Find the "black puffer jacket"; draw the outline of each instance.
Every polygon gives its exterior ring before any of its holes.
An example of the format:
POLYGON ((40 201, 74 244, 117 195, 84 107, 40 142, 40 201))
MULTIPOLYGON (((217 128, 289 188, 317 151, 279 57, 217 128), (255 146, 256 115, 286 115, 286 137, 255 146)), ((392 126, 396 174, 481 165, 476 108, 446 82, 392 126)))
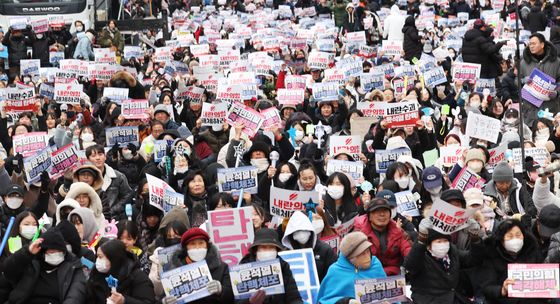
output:
POLYGON ((487 32, 484 32, 479 29, 473 28, 465 33, 462 45, 462 49, 463 59, 465 62, 481 64, 481 69, 480 78, 495 78, 500 75, 500 68, 499 64, 502 58, 499 51, 503 44, 496 44, 488 34, 487 32))
POLYGON ((2 41, 2 44, 8 46, 9 62, 9 67, 19 67, 20 60, 28 58, 27 53, 27 47, 31 46, 31 42, 28 36, 29 32, 28 30, 24 30, 23 35, 17 38, 11 34, 11 31, 8 31, 5 35, 2 41))
POLYGON ((536 5, 532 7, 530 12, 527 16, 527 22, 528 28, 526 29, 532 32, 530 33, 534 33, 538 31, 544 31, 547 25, 547 19, 545 15, 541 10, 540 6, 536 5))
POLYGON ((402 31, 404 34, 403 49, 405 53, 404 59, 410 61, 415 57, 419 60, 422 53, 423 44, 422 45, 420 36, 418 34, 418 30, 415 25, 415 20, 413 16, 408 16, 402 29, 402 31))

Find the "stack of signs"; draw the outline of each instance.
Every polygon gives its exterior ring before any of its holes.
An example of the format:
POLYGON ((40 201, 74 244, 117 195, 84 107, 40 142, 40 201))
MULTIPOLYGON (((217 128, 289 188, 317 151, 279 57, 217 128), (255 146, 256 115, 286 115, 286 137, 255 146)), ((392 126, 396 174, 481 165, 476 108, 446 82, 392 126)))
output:
POLYGON ((217 175, 219 191, 222 192, 232 192, 232 194, 238 193, 243 188, 245 193, 256 194, 258 185, 257 176, 257 168, 253 166, 244 166, 246 167, 232 168, 222 168, 218 169, 217 175))
POLYGON ((229 268, 230 277, 234 296, 236 300, 248 299, 255 293, 260 290, 264 290, 267 296, 279 294, 284 294, 284 282, 280 263, 279 259, 268 261, 247 263, 235 266, 229 268))
MULTIPOLYGON (((547 162, 549 153, 546 148, 542 147, 534 147, 530 148, 525 148, 525 158, 530 157, 542 167, 545 167, 547 162)), ((521 148, 512 148, 512 153, 514 164, 514 169, 515 173, 522 173, 523 171, 522 153, 521 148)))
POLYGON ((355 159, 359 159, 359 155, 361 152, 362 138, 356 135, 350 136, 341 136, 343 135, 336 136, 334 135, 329 137, 329 153, 333 157, 339 153, 347 153, 355 159))
POLYGON ((454 81, 460 80, 464 81, 468 81, 474 84, 480 77, 481 65, 479 64, 460 62, 454 62, 452 69, 452 77, 454 81))
POLYGON ((387 127, 399 127, 414 126, 420 118, 419 104, 415 101, 404 101, 397 103, 387 103, 385 107, 385 115, 384 119, 387 123, 387 127))
POLYGON ((292 250, 279 252, 278 255, 289 264, 293 276, 301 296, 304 303, 315 304, 318 302, 318 293, 320 286, 319 280, 317 272, 314 253, 312 249, 308 248, 309 249, 292 250))
POLYGON ((13 142, 13 146, 14 154, 22 154, 23 157, 27 157, 32 155, 36 152, 43 149, 47 147, 49 139, 47 132, 34 132, 18 135, 14 135, 12 140, 13 142))
POLYGON ((456 177, 452 184, 452 188, 461 190, 462 192, 466 190, 471 188, 475 188, 482 189, 483 185, 485 184, 486 180, 481 177, 477 174, 469 169, 468 167, 464 167, 456 177))
POLYGON ((55 180, 64 175, 64 173, 76 167, 79 163, 79 157, 76 148, 72 143, 53 152, 51 156, 52 160, 52 165, 51 169, 49 173, 51 180, 55 180))
POLYGON ((226 120, 228 124, 233 127, 237 124, 243 124, 244 126, 243 132, 250 137, 254 136, 260 127, 264 120, 264 118, 261 114, 250 107, 238 102, 234 102, 231 106, 227 115, 227 119, 226 120))
POLYGON ((54 90, 54 100, 59 104, 80 104, 81 98, 83 91, 83 85, 76 83, 55 83, 54 90))
POLYGON ((210 294, 207 288, 208 283, 213 280, 211 273, 205 260, 203 260, 198 262, 189 264, 172 270, 163 272, 161 275, 161 282, 166 295, 167 296, 175 297, 178 304, 188 303, 205 297, 209 296, 210 294))
POLYGON ((440 149, 440 156, 442 160, 444 168, 445 167, 451 167, 458 163, 462 156, 464 151, 466 148, 459 145, 449 145, 447 146, 442 146, 440 149))
POLYGON ((467 119, 466 131, 466 135, 471 137, 480 139, 495 143, 497 142, 500 131, 501 125, 501 121, 497 119, 480 114, 470 112, 467 119))
POLYGON ((540 107, 544 101, 550 101, 550 94, 556 93, 556 88, 557 86, 555 78, 535 68, 531 73, 529 77, 532 81, 530 83, 524 85, 521 92, 522 98, 528 101, 536 107, 540 107))
POLYGON ((556 299, 560 298, 560 275, 559 264, 508 264, 508 275, 507 277, 514 280, 514 284, 508 286, 508 297, 513 298, 535 298, 556 299))
POLYGON ((202 126, 221 127, 225 123, 228 110, 227 109, 227 104, 223 102, 215 103, 206 103, 206 102, 202 104, 202 111, 201 116, 202 126))
POLYGON ((166 213, 175 207, 184 207, 184 199, 183 195, 175 192, 173 188, 166 183, 160 179, 151 175, 146 174, 149 191, 149 204, 161 210, 166 213))
POLYGON ((329 159, 327 165, 327 170, 326 174, 329 176, 335 172, 342 172, 347 174, 352 177, 353 181, 354 180, 358 185, 363 178, 363 172, 364 166, 363 162, 359 161, 346 161, 333 159, 329 159))
POLYGON ((415 217, 420 215, 416 202, 419 198, 410 191, 403 191, 394 194, 396 199, 397 205, 397 212, 404 216, 410 216, 415 217))
POLYGON ((398 158, 402 155, 411 155, 411 150, 405 147, 391 150, 375 150, 376 172, 381 173, 386 173, 387 169, 392 163, 396 162, 398 158))
POLYGON ((131 143, 139 147, 139 135, 138 126, 120 126, 118 127, 114 127, 105 129, 106 137, 107 147, 113 147, 115 144, 119 144, 119 146, 124 147, 131 143))
POLYGON ((254 229, 252 219, 252 213, 253 207, 245 207, 241 208, 208 211, 208 219, 207 230, 212 242, 218 249, 222 261, 230 266, 238 265, 242 258, 249 252, 249 248, 254 239, 254 229))
POLYGON ((434 230, 440 233, 448 235, 460 230, 469 225, 467 222, 470 217, 476 212, 476 209, 464 209, 456 207, 440 199, 436 199, 434 202, 430 211, 430 219, 433 225, 434 230))
POLYGON ((125 119, 146 119, 150 116, 148 112, 149 108, 149 104, 148 100, 144 99, 137 99, 139 100, 131 99, 126 99, 122 101, 121 110, 122 114, 125 119))
POLYGON ((315 207, 319 202, 320 197, 318 191, 306 191, 286 190, 272 186, 270 190, 270 214, 284 218, 290 218, 294 212, 301 211, 305 213, 310 210, 315 211, 315 207))
POLYGON ((26 176, 26 181, 30 184, 34 183, 40 180, 41 174, 44 172, 49 172, 52 164, 51 155, 52 151, 51 147, 46 147, 33 155, 24 159, 24 169, 26 176))
POLYGON ((355 282, 355 299, 359 300, 361 304, 393 303, 401 301, 407 301, 406 292, 406 284, 404 275, 400 275, 396 276, 392 276, 384 278, 366 279, 357 279, 355 282))

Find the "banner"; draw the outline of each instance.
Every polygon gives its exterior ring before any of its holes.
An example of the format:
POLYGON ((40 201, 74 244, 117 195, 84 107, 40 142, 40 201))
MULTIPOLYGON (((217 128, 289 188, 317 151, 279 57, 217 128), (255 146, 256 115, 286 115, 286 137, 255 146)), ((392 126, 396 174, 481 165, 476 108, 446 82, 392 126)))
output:
POLYGON ((436 199, 434 202, 430 211, 430 219, 433 225, 433 229, 438 232, 444 234, 448 235, 460 230, 468 226, 467 220, 476 212, 476 209, 464 209, 456 207, 440 199, 436 199))
POLYGON ((315 256, 312 249, 308 248, 309 249, 292 250, 279 252, 278 255, 286 262, 290 265, 290 269, 298 287, 300 294, 304 303, 315 304, 318 302, 318 294, 320 286, 315 260, 315 256))
POLYGON ((232 192, 232 194, 238 193, 243 188, 245 193, 256 194, 258 185, 257 174, 257 168, 252 166, 244 166, 246 167, 232 168, 222 168, 218 169, 217 174, 218 186, 220 192, 232 192))
POLYGON ((326 101, 338 101, 339 93, 339 83, 335 82, 327 82, 325 83, 313 83, 312 88, 312 93, 313 97, 317 102, 326 101))
POLYGON ((52 160, 52 166, 49 172, 50 180, 54 180, 64 175, 65 172, 72 170, 79 164, 79 157, 76 148, 73 144, 69 144, 53 152, 51 156, 52 160))
POLYGON ((347 161, 332 159, 332 158, 328 160, 326 173, 329 177, 333 172, 342 172, 347 174, 358 184, 360 184, 363 178, 363 174, 364 164, 362 161, 347 161))
POLYGON ((34 183, 40 180, 41 174, 45 171, 49 172, 52 163, 51 156, 52 151, 50 147, 46 147, 35 154, 29 157, 27 157, 23 160, 24 164, 24 169, 27 182, 30 184, 34 183))
POLYGON ((78 83, 55 83, 54 90, 54 100, 59 104, 75 104, 80 105, 81 98, 83 91, 83 85, 78 83))
POLYGON ((13 144, 14 155, 19 153, 24 157, 32 156, 36 152, 43 149, 47 147, 49 139, 47 132, 34 132, 18 135, 14 135, 12 140, 13 144))
POLYGON ((282 121, 278 110, 276 107, 272 107, 267 109, 260 112, 261 116, 262 114, 264 118, 261 128, 266 131, 271 130, 273 126, 280 127, 281 127, 282 121))
POLYGON ((218 249, 222 261, 230 266, 238 265, 242 258, 249 252, 249 248, 254 238, 254 229, 252 219, 253 206, 238 208, 208 211, 208 221, 207 230, 212 242, 218 249))
POLYGON ((236 300, 248 299, 255 293, 260 290, 265 291, 267 296, 278 294, 284 294, 284 284, 281 267, 279 258, 275 260, 242 264, 235 266, 230 266, 229 270, 234 296, 236 300))
POLYGON ((514 284, 508 286, 508 297, 513 298, 535 298, 556 299, 560 298, 560 281, 559 264, 508 264, 508 278, 515 280, 514 284))
POLYGON ((406 292, 406 284, 404 275, 397 275, 384 278, 366 279, 359 279, 355 280, 355 299, 359 300, 361 304, 393 303, 401 301, 407 301, 406 292))
POLYGON ((148 100, 144 99, 126 99, 122 101, 121 108, 122 114, 125 119, 141 119, 139 120, 147 119, 151 116, 148 114, 149 108, 149 104, 148 100))
POLYGON ((488 141, 493 143, 497 143, 499 134, 501 129, 501 121, 497 119, 480 114, 470 112, 467 119, 466 130, 466 135, 472 137, 488 141))
POLYGON ((403 192, 398 192, 394 194, 396 199, 397 205, 397 212, 404 216, 410 216, 415 217, 420 215, 416 202, 419 198, 410 191, 401 191, 403 192))
POLYGON ((122 147, 126 147, 130 143, 132 143, 139 147, 139 135, 138 126, 121 126, 119 127, 114 127, 105 129, 107 147, 112 147, 118 143, 122 147))
POLYGON ((391 150, 375 150, 376 172, 381 173, 386 173, 387 169, 392 163, 396 162, 398 158, 402 155, 411 155, 411 150, 405 147, 391 150))
POLYGON ((477 174, 469 169, 469 168, 465 166, 456 177, 453 181, 452 188, 457 189, 464 191, 471 188, 475 188, 482 189, 486 181, 486 180, 481 177, 477 174))
POLYGON ((161 275, 161 282, 166 296, 171 296, 176 298, 178 304, 182 304, 187 303, 209 296, 210 294, 207 288, 208 283, 213 280, 211 273, 205 260, 193 263, 168 271, 163 272, 161 275))
POLYGON ((557 87, 556 80, 552 77, 536 68, 534 68, 529 77, 531 80, 531 84, 525 84, 521 91, 522 98, 526 100, 536 107, 540 107, 544 101, 549 101, 550 99, 549 95, 555 92, 557 87))
POLYGON ((279 104, 282 105, 298 105, 303 103, 304 99, 304 94, 305 90, 303 89, 278 89, 277 92, 277 99, 279 104))
POLYGON ((444 146, 440 147, 440 156, 442 160, 444 168, 445 167, 451 167, 453 166, 460 161, 464 151, 466 148, 459 145, 450 145, 448 146, 444 146))
POLYGON ((213 126, 220 127, 225 123, 228 110, 227 109, 227 104, 224 102, 214 103, 210 103, 204 102, 202 105, 202 110, 200 118, 202 122, 202 126, 213 126))
POLYGON ((36 108, 36 104, 39 100, 34 98, 30 98, 28 99, 23 99, 17 100, 9 99, 5 100, 4 111, 9 114, 17 114, 25 112, 35 112, 36 108))
POLYGON ((240 123, 244 125, 243 132, 250 137, 254 136, 264 121, 264 118, 261 114, 250 107, 238 102, 234 102, 231 106, 227 115, 227 123, 234 128, 236 124, 240 123))
POLYGON ((319 192, 315 191, 305 191, 287 190, 271 186, 270 191, 270 214, 284 218, 290 218, 294 212, 299 211, 306 213, 308 206, 319 203, 320 197, 319 192))
POLYGON ((363 139, 356 135, 350 136, 343 136, 331 135, 329 138, 329 153, 333 158, 337 153, 342 152, 346 152, 350 154, 355 160, 359 159, 359 155, 361 152, 362 140, 363 139))
POLYGON ((177 194, 172 187, 162 180, 156 177, 149 174, 146 174, 147 181, 149 189, 149 204, 161 210, 165 213, 169 212, 172 209, 177 206, 180 207, 184 207, 184 199, 182 194, 177 194))
POLYGON ((396 103, 387 103, 385 110, 385 115, 384 120, 386 121, 389 128, 398 127, 414 126, 420 118, 419 105, 416 101, 403 101, 396 103))
POLYGON ((469 81, 475 83, 480 77, 481 65, 479 64, 460 62, 454 62, 452 69, 452 77, 453 81, 461 80, 465 81, 469 81))

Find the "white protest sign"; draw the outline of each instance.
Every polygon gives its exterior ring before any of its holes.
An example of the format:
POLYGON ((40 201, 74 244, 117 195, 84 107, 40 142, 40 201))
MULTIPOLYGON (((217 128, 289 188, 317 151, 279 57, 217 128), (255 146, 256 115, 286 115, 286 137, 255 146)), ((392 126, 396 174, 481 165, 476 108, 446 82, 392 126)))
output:
POLYGON ((264 290, 267 295, 284 294, 284 280, 279 259, 274 260, 248 263, 230 267, 229 270, 234 296, 236 300, 248 299, 259 290, 264 290))
POLYGON ((501 124, 500 120, 483 115, 471 112, 468 116, 467 120, 466 131, 466 135, 471 137, 489 141, 489 142, 496 143, 500 132, 501 124))
POLYGON ((168 271, 164 271, 161 275, 161 282, 166 296, 171 296, 178 300, 178 303, 187 303, 209 296, 210 294, 207 288, 208 283, 213 280, 212 275, 205 260, 185 265, 168 271))
POLYGON ((333 172, 342 172, 348 174, 356 183, 360 183, 363 178, 363 174, 364 164, 362 161, 346 161, 333 159, 329 159, 327 164, 327 168, 326 173, 329 177, 333 172))
POLYGON ((456 207, 440 199, 436 199, 434 202, 430 211, 430 215, 429 217, 433 225, 433 229, 438 232, 444 234, 448 235, 460 230, 464 228, 468 225, 467 221, 477 209, 470 209, 466 210, 461 208, 456 207))
POLYGON ((382 50, 386 56, 400 56, 403 51, 403 41, 399 40, 383 40, 382 45, 382 50))
POLYGON ((216 127, 221 126, 225 123, 227 112, 227 104, 223 102, 217 103, 206 103, 206 102, 202 104, 202 112, 201 114, 202 126, 209 126, 216 127))
POLYGON ((270 214, 288 219, 294 212, 299 211, 305 212, 309 209, 314 209, 314 204, 318 204, 320 197, 319 192, 315 191, 305 191, 287 190, 271 186, 270 193, 270 214))
POLYGON ((359 155, 361 152, 362 138, 356 135, 350 136, 334 135, 329 137, 329 151, 330 155, 334 157, 337 153, 347 153, 355 159, 359 159, 359 155))
POLYGON ((443 165, 443 166, 447 167, 451 167, 454 165, 461 159, 463 152, 466 148, 459 145, 447 145, 449 146, 444 146, 440 147, 440 158, 442 159, 443 165))
POLYGON ((54 99, 57 103, 62 104, 80 104, 81 98, 83 91, 83 85, 76 83, 70 83, 66 84, 62 83, 56 83, 54 89, 54 99))
POLYGON ((480 78, 481 65, 480 64, 460 62, 454 62, 452 69, 452 77, 454 81, 458 80, 469 81, 474 83, 476 80, 480 78))
POLYGON ((277 92, 277 99, 279 104, 284 105, 298 105, 303 103, 304 99, 304 89, 278 89, 277 92))
POLYGON ((416 202, 419 199, 410 191, 403 191, 394 194, 396 199, 397 205, 397 212, 404 216, 410 216, 414 217, 420 215, 416 202))
POLYGON ((126 99, 122 101, 121 108, 122 115, 126 119, 146 119, 150 116, 147 112, 149 109, 149 104, 148 100, 144 99, 126 99))

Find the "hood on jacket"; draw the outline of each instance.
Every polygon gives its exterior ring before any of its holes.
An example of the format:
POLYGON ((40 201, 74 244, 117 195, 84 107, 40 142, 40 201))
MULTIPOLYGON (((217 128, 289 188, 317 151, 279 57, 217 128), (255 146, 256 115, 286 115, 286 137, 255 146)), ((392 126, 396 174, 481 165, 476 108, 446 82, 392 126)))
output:
POLYGON ((474 28, 472 29, 467 31, 464 36, 464 40, 467 41, 471 41, 484 36, 482 31, 479 29, 474 29, 474 28))
POLYGON ((90 200, 90 204, 88 208, 92 210, 96 219, 97 225, 101 226, 104 220, 103 213, 103 209, 101 200, 99 196, 93 188, 87 184, 82 182, 74 182, 71 186, 66 198, 68 198, 76 200, 77 196, 81 194, 87 194, 90 200))
POLYGON ((402 29, 403 34, 404 33, 410 28, 416 28, 415 22, 415 18, 412 16, 408 16, 405 21, 404 25, 402 29))
POLYGON ((558 43, 560 43, 560 27, 556 26, 555 26, 551 28, 550 33, 550 41, 555 44, 558 43))
POLYGON ((81 218, 83 225, 83 236, 82 241, 90 243, 99 229, 96 223, 96 220, 92 210, 88 208, 79 207, 75 209, 69 214, 68 219, 71 222, 72 215, 76 214, 81 218))
POLYGON ((76 209, 80 207, 79 203, 75 200, 71 198, 65 198, 61 203, 57 205, 56 210, 56 214, 55 212, 56 218, 56 222, 59 223, 60 223, 62 219, 61 218, 60 212, 62 208, 67 207, 71 207, 74 209, 76 209))
POLYGON ((390 15, 396 15, 400 14, 400 10, 398 6, 396 4, 392 6, 390 11, 390 15))
MULTIPOLYGON (((299 211, 295 211, 292 215, 289 220, 282 240, 282 244, 286 247, 293 250, 292 241, 293 239, 292 234, 297 231, 310 231, 312 234, 310 238, 312 241, 312 248, 314 248, 316 243, 317 239, 313 226, 308 217, 304 215, 305 214, 299 211)), ((306 243, 309 244, 309 241, 306 243)))
POLYGON ((97 167, 90 163, 87 163, 83 165, 78 167, 73 171, 73 175, 72 175, 74 183, 79 181, 77 172, 81 170, 82 169, 89 169, 93 170, 97 172, 98 176, 94 181, 92 186, 95 191, 98 191, 102 186, 104 182, 103 177, 103 173, 97 167))
POLYGON ((165 231, 165 230, 169 224, 170 223, 176 221, 180 222, 188 228, 186 229, 190 228, 190 224, 188 216, 186 210, 180 207, 175 207, 167 213, 162 219, 159 228, 160 231, 165 231))
POLYGON ((405 148, 410 149, 410 148, 404 139, 400 136, 392 136, 394 137, 390 137, 387 141, 386 148, 386 150, 391 150, 401 148, 405 148))
MULTIPOLYGON (((553 44, 549 41, 545 41, 545 56, 542 62, 553 62, 557 60, 558 60, 557 56, 557 51, 553 44)), ((527 63, 536 62, 538 60, 534 58, 530 52, 530 48, 526 47, 523 52, 523 58, 527 63)))

